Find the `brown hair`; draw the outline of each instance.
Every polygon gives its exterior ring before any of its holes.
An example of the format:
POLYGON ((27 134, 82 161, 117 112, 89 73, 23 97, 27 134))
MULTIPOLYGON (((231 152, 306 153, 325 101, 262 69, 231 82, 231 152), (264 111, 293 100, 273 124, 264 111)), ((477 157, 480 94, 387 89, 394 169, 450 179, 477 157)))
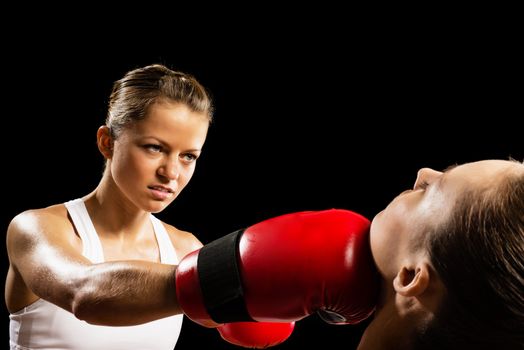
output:
POLYGON ((115 82, 110 97, 109 106, 106 120, 106 124, 111 131, 112 136, 116 139, 125 127, 146 117, 149 107, 155 102, 161 99, 184 104, 194 112, 206 113, 211 123, 213 112, 211 97, 204 87, 192 76, 188 74, 171 70, 159 63, 130 71, 121 79, 115 82))
POLYGON ((524 174, 508 173, 506 179, 500 181, 496 188, 472 191, 466 194, 457 204, 451 219, 433 235, 429 242, 429 250, 432 263, 447 288, 447 292, 443 302, 433 321, 418 335, 415 349, 462 349, 471 347, 477 349, 524 349, 524 174))

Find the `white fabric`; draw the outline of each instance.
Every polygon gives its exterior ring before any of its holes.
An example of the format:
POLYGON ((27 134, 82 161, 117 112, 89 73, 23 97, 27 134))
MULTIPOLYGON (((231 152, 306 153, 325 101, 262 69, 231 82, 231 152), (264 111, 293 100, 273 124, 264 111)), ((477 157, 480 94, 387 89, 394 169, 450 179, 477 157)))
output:
MULTIPOLYGON (((55 350, 73 349, 78 350, 92 350, 96 349, 119 350, 145 349, 152 350, 172 350, 177 342, 182 325, 183 315, 177 315, 135 326, 117 327, 96 326, 77 319, 73 314, 43 299, 39 299, 26 307, 10 315, 10 348, 18 350, 34 350, 38 349, 55 350)), ((104 262, 102 246, 82 199, 77 199, 65 203, 65 204, 83 244, 83 255, 94 263, 104 262)), ((157 218, 151 215, 151 219, 160 252, 161 263, 178 265, 178 258, 164 226, 157 218)))

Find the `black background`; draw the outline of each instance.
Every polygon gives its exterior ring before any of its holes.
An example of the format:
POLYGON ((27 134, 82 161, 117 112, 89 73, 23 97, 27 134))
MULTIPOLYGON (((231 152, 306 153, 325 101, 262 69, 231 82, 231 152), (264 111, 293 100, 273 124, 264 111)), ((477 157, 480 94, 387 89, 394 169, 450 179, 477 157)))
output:
MULTIPOLYGON (((101 176, 103 161, 96 147, 96 130, 103 122, 112 82, 131 69, 153 63, 161 63, 192 74, 210 90, 215 100, 216 114, 202 155, 191 183, 173 204, 158 216, 173 225, 192 232, 205 243, 230 232, 273 216, 290 212, 334 208, 351 209, 371 218, 397 194, 413 184, 417 169, 427 166, 440 169, 452 164, 491 158, 524 158, 522 135, 522 54, 510 27, 465 27, 446 32, 446 25, 437 21, 434 28, 421 31, 419 27, 387 28, 372 34, 372 25, 356 31, 340 26, 331 30, 289 31, 266 36, 246 33, 245 39, 230 41, 231 33, 213 36, 213 29, 204 35, 192 34, 190 43, 180 39, 193 32, 187 27, 174 27, 172 36, 160 39, 157 35, 130 35, 115 24, 110 35, 95 38, 84 34, 67 39, 66 28, 54 31, 32 30, 28 36, 7 37, 4 42, 2 142, 4 189, 1 224, 5 231, 11 218, 23 210, 42 207, 83 196, 95 188, 101 176)), ((355 347, 366 324, 355 326, 329 326, 313 315, 298 322, 294 334, 278 349, 298 349, 313 345, 328 349, 343 345, 347 350, 355 347)), ((186 320, 176 349, 233 349, 237 348, 222 341, 215 330, 202 328, 186 320)), ((8 261, 4 252, 1 259, 6 273, 8 261)), ((3 320, 9 319, 4 307, 3 320)))

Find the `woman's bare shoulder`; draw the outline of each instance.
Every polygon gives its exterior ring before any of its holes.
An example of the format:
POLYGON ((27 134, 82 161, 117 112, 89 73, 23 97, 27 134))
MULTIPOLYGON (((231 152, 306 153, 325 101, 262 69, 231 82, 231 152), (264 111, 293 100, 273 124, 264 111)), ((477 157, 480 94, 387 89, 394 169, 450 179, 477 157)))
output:
POLYGON ((167 223, 163 222, 164 227, 165 226, 172 243, 175 248, 179 257, 183 257, 189 253, 202 247, 202 244, 195 235, 190 232, 179 229, 167 223))
POLYGON ((33 209, 29 209, 22 212, 18 214, 12 219, 11 223, 21 223, 28 220, 54 220, 67 219, 67 210, 64 204, 56 204, 43 208, 33 209))
POLYGON ((67 210, 63 204, 57 204, 45 208, 31 209, 26 210, 16 215, 10 222, 8 230, 8 234, 24 235, 39 234, 45 233, 49 231, 55 232, 63 228, 70 227, 67 212, 67 210))

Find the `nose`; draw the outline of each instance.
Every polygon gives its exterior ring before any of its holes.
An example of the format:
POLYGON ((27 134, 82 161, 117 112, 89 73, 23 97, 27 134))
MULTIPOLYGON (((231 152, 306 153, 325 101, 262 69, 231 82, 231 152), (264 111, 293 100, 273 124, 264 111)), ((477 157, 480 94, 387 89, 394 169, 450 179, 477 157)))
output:
POLYGON ((421 188, 425 188, 426 187, 438 179, 442 174, 442 172, 434 170, 430 168, 421 168, 417 173, 417 177, 414 186, 414 190, 421 188))
POLYGON ((171 159, 167 159, 165 163, 161 165, 157 171, 159 175, 168 179, 169 181, 178 180, 180 173, 179 165, 176 160, 171 159))

